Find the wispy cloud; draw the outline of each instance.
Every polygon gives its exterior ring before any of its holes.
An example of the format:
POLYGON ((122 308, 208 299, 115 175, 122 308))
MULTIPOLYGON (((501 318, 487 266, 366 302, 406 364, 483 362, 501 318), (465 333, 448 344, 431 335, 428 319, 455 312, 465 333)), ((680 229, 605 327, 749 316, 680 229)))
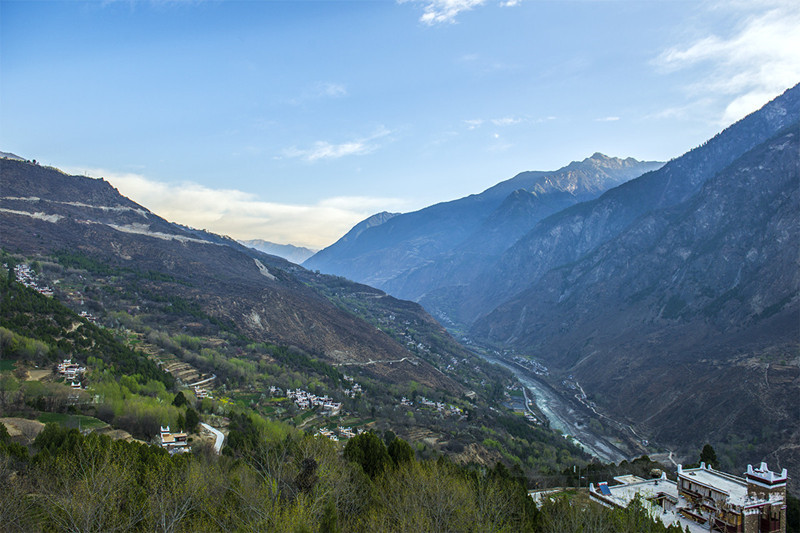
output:
POLYGON ((431 26, 439 24, 455 23, 458 16, 465 11, 469 11, 479 6, 489 3, 495 3, 503 7, 512 7, 520 4, 523 0, 494 0, 490 2, 489 0, 398 0, 399 3, 411 3, 423 5, 423 13, 420 17, 420 22, 431 26))
POLYGON ((300 158, 310 162, 326 159, 336 159, 347 156, 358 155, 363 155, 372 152, 380 147, 378 140, 386 137, 393 132, 381 126, 376 132, 369 136, 340 143, 333 143, 326 141, 318 141, 308 148, 302 148, 293 147, 286 149, 282 152, 282 156, 286 158, 300 158))
POLYGON ((595 121, 600 122, 612 122, 619 121, 621 117, 615 116, 605 116, 607 117, 596 118, 595 121))
POLYGON ((336 99, 345 97, 349 94, 346 85, 337 82, 321 81, 313 84, 302 90, 298 96, 288 102, 293 105, 299 105, 317 100, 336 99))
MULTIPOLYGON (((710 34, 684 45, 676 46, 664 51, 656 58, 655 63, 665 74, 693 67, 704 67, 704 72, 697 81, 685 87, 690 97, 696 100, 707 98, 709 94, 723 95, 729 100, 719 121, 726 124, 734 121, 753 111, 784 90, 800 81, 800 23, 800 4, 793 0, 766 0, 766 1, 715 6, 716 9, 734 9, 740 12, 742 21, 729 35, 710 34)), ((680 114, 680 109, 673 109, 666 112, 680 114)))
POLYGON ((502 118, 482 119, 469 119, 463 121, 469 130, 474 130, 486 124, 489 124, 500 127, 516 125, 528 121, 528 119, 517 117, 500 117, 502 118))
POLYGON ((493 125, 498 126, 508 126, 518 124, 524 121, 522 118, 514 117, 505 117, 501 118, 493 119, 491 121, 493 125))
POLYGON ((407 201, 395 198, 353 197, 336 197, 324 199, 314 204, 288 204, 264 201, 253 194, 233 189, 215 189, 191 182, 177 183, 165 183, 137 174, 115 173, 100 169, 78 168, 68 170, 74 174, 101 176, 118 188, 121 193, 170 221, 230 236, 237 239, 263 239, 277 243, 298 245, 318 249, 331 244, 364 218, 381 210, 400 211, 410 207, 407 201))

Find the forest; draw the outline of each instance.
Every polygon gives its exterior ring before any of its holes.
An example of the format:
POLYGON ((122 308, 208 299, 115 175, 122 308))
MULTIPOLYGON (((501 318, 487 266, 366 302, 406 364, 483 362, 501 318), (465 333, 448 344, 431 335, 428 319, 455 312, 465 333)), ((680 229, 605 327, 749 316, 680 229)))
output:
POLYGON ((349 441, 342 454, 330 440, 294 432, 284 435, 245 423, 242 437, 234 439, 224 455, 216 456, 207 446, 189 454, 170 455, 158 447, 123 441, 48 424, 30 448, 13 443, 0 423, 0 517, 6 531, 99 531, 244 531, 307 532, 372 531, 418 532, 422 531, 645 532, 681 531, 653 522, 639 502, 623 510, 609 510, 565 494, 537 507, 527 495, 524 480, 514 476, 500 463, 492 469, 460 467, 442 456, 435 460, 417 461, 407 443, 395 437, 387 444, 374 433, 365 433, 349 441))

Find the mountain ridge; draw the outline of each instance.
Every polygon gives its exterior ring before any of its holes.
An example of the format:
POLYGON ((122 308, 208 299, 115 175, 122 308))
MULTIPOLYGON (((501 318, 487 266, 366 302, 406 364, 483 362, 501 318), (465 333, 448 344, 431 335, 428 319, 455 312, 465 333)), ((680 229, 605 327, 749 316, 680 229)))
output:
POLYGON ((596 199, 571 206, 542 220, 503 254, 498 261, 485 269, 480 276, 484 283, 467 286, 455 295, 448 296, 445 304, 420 301, 435 314, 444 313, 461 323, 469 324, 511 298, 551 269, 574 261, 617 234, 648 210, 676 204, 694 194, 705 181, 733 162, 736 157, 760 144, 785 127, 800 113, 800 86, 795 86, 754 113, 727 128, 700 146, 669 162, 657 171, 651 171, 606 192, 596 199))
MULTIPOLYGON (((458 391, 461 386, 382 331, 334 305, 330 300, 310 287, 308 278, 314 275, 321 284, 332 282, 329 278, 313 274, 283 259, 245 247, 228 238, 170 223, 123 196, 108 181, 80 176, 70 176, 58 170, 22 161, 1 159, 2 197, 0 201, 0 220, 3 228, 0 244, 12 253, 51 254, 60 250, 80 253, 115 268, 131 268, 154 272, 176 281, 152 288, 162 294, 174 294, 201 306, 211 316, 234 323, 255 340, 296 346, 330 363, 409 359, 417 364, 400 365, 376 364, 366 369, 394 380, 415 380, 443 390, 458 391)), ((420 320, 433 322, 420 307, 410 311, 420 320)), ((363 291, 355 284, 349 283, 355 298, 363 291)))
POLYGON ((745 154, 704 183, 698 193, 675 206, 654 211, 579 261, 551 270, 528 289, 478 321, 470 331, 475 337, 526 353, 534 353, 550 367, 579 379, 587 394, 616 417, 626 417, 653 438, 676 447, 704 437, 726 453, 734 453, 733 435, 760 435, 747 460, 769 454, 792 468, 800 468, 800 457, 791 449, 800 439, 796 405, 790 400, 800 389, 800 367, 797 355, 800 344, 800 273, 796 266, 800 236, 800 173, 797 156, 800 151, 800 121, 745 154), (600 394, 613 384, 614 396, 600 394))
MULTIPOLYGON (((536 199, 521 218, 530 224, 564 206, 593 197, 601 191, 662 164, 657 162, 639 162, 632 158, 622 159, 596 153, 590 157, 570 164, 556 171, 534 171, 522 172, 479 193, 448 202, 439 203, 415 212, 402 214, 363 229, 323 250, 305 262, 303 266, 339 275, 378 287, 398 297, 415 300, 430 289, 442 265, 458 263, 456 256, 483 254, 482 244, 470 244, 471 237, 482 238, 483 227, 505 200, 519 190, 530 190, 536 199)), ((496 231, 492 242, 499 247, 507 246, 514 233, 496 231)), ((456 275, 454 271, 448 271, 448 276, 456 275)))
POLYGON ((287 244, 279 244, 261 239, 252 239, 250 240, 239 240, 238 242, 243 245, 261 251, 270 255, 281 257, 295 264, 300 264, 313 255, 315 251, 304 247, 287 244))

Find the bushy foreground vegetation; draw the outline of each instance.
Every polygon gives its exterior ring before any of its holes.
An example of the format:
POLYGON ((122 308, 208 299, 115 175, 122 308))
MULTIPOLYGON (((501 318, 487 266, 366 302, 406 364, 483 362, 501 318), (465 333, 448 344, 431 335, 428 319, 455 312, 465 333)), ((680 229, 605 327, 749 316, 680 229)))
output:
POLYGON ((295 432, 283 436, 258 429, 255 445, 244 440, 227 454, 219 457, 204 448, 193 454, 170 456, 159 448, 66 429, 50 423, 36 439, 29 457, 27 448, 13 443, 0 423, 0 519, 5 531, 254 531, 301 532, 372 531, 420 532, 431 531, 651 532, 671 531, 649 520, 641 505, 614 511, 559 498, 537 509, 527 494, 523 483, 502 466, 490 470, 459 467, 446 460, 417 461, 406 443, 396 439, 387 446, 377 436, 368 432, 349 442, 342 455, 332 441, 295 432))

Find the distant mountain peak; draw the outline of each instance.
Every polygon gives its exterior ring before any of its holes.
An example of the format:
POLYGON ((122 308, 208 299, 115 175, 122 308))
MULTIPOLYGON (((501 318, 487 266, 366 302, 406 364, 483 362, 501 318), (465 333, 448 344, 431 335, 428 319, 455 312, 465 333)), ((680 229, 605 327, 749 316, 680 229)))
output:
POLYGON ((393 213, 386 211, 381 212, 371 216, 354 226, 341 240, 345 242, 356 238, 364 231, 370 228, 378 226, 400 214, 401 213, 393 213))
POLYGON ((279 244, 261 239, 253 239, 251 240, 240 240, 239 243, 251 248, 273 255, 283 258, 296 264, 300 264, 313 255, 316 251, 303 247, 296 246, 289 244, 279 244))

